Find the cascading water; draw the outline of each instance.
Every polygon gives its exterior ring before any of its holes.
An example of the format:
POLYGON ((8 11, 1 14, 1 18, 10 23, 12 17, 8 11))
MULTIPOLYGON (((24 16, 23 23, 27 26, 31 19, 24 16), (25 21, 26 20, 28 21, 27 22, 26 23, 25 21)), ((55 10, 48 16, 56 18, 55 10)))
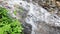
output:
MULTIPOLYGON (((57 15, 53 14, 55 15, 49 13, 49 12, 40 6, 36 3, 33 3, 32 0, 30 0, 29 4, 27 1, 19 0, 9 0, 7 1, 8 5, 8 6, 12 7, 11 11, 13 11, 15 9, 14 4, 15 6, 15 2, 18 6, 25 8, 24 9, 28 11, 27 16, 24 20, 25 20, 25 22, 32 25, 32 33, 30 34, 36 34, 35 30, 37 30, 38 29, 37 24, 38 26, 37 21, 43 21, 47 24, 50 24, 50 26, 56 26, 60 27, 60 19, 57 15), (55 19, 55 17, 56 17, 56 18, 55 19)), ((11 12, 14 18, 15 17, 19 19, 18 17, 13 14, 13 12, 11 12)))

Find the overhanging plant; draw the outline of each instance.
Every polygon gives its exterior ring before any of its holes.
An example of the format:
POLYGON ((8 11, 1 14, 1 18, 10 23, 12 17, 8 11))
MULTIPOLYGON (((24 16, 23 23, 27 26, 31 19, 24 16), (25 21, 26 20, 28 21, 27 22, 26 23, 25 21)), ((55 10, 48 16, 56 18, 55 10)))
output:
POLYGON ((23 31, 23 28, 21 24, 18 20, 11 17, 10 18, 10 14, 7 13, 8 11, 6 8, 0 7, 0 34, 23 34, 22 29, 23 31))

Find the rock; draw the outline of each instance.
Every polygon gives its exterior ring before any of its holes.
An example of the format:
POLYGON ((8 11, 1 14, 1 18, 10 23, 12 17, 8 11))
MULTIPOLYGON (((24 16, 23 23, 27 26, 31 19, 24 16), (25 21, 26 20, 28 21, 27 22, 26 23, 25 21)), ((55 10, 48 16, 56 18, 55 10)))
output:
MULTIPOLYGON (((16 5, 14 5, 14 2, 12 1, 13 2, 13 5, 11 5, 11 3, 7 5, 10 5, 13 6, 12 9, 11 9, 12 11, 14 10, 15 7, 17 6, 17 7, 22 7, 23 8, 23 12, 19 12, 19 10, 17 11, 19 13, 16 15, 20 22, 21 21, 23 25, 24 29, 23 31, 24 32, 24 34, 60 34, 60 19, 59 19, 60 17, 59 18, 57 18, 60 15, 60 11, 59 12, 60 9, 59 6, 57 6, 57 4, 60 5, 59 3, 60 3, 60 1, 59 0, 32 0, 32 3, 29 3, 30 2, 30 0, 24 0, 23 2, 20 3, 18 3, 18 1, 16 2, 16 5), (18 4, 20 4, 21 6, 18 6, 18 4), (56 4, 57 1, 59 1, 59 2, 56 4), (33 4, 33 2, 36 3, 36 4, 33 4), (28 7, 28 5, 31 7, 28 7), (28 10, 25 10, 25 9, 28 9, 28 10), (36 4, 38 4, 37 6, 36 4), (47 18, 45 19, 45 17, 47 18), (57 17, 56 17, 57 14, 57 17), (26 20, 27 17, 27 20, 26 20), (12 9, 14 9, 12 10, 12 9), (20 19, 20 18, 22 18, 20 19), (27 2, 26 2, 27 1, 27 2), (19 17, 19 18, 18 17, 19 17), (45 20, 44 19, 45 19, 45 20)), ((4 6, 5 3, 3 5, 4 6)), ((9 8, 9 7, 8 7, 9 8)), ((18 9, 19 9, 19 8, 18 9)), ((12 15, 12 14, 11 14, 12 15)))
POLYGON ((31 34, 32 28, 32 26, 30 24, 26 23, 23 24, 24 30, 23 29, 24 34, 31 34))
POLYGON ((56 4, 59 8, 60 6, 60 2, 58 1, 56 1, 56 4))

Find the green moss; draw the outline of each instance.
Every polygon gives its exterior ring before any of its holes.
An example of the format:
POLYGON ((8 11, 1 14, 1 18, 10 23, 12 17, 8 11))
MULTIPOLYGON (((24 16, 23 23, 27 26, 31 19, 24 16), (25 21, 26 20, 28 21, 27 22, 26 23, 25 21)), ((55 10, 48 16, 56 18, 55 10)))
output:
POLYGON ((17 13, 15 9, 14 12, 15 16, 17 13))
POLYGON ((20 22, 16 19, 11 18, 9 14, 7 12, 9 11, 7 9, 0 7, 0 34, 23 34, 23 31, 22 33, 23 28, 20 22))
POLYGON ((22 13, 24 10, 22 7, 19 7, 19 11, 22 13))

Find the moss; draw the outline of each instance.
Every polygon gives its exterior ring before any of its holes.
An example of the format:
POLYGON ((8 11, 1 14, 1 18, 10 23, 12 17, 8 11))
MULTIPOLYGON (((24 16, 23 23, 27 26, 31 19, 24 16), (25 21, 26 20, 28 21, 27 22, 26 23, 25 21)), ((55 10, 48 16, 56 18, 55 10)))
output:
POLYGON ((14 12, 15 16, 17 13, 15 9, 14 12))
POLYGON ((21 13, 25 10, 21 7, 18 8, 21 13))
POLYGON ((7 13, 8 11, 6 8, 0 7, 0 34, 24 34, 22 32, 23 28, 20 22, 16 19, 9 17, 11 15, 7 13))

